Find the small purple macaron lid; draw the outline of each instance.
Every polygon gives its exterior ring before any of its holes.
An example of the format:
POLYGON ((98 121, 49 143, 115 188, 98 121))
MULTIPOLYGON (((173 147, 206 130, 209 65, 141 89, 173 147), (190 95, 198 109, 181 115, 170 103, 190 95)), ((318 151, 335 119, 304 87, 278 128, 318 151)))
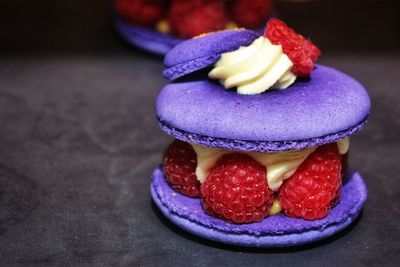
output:
POLYGON ((161 91, 156 102, 156 112, 162 129, 167 133, 181 140, 206 146, 234 150, 269 152, 297 149, 333 142, 351 135, 361 129, 365 123, 370 109, 370 99, 362 85, 349 76, 332 68, 317 64, 309 79, 299 79, 287 89, 281 90, 273 90, 262 94, 249 96, 237 94, 234 90, 226 90, 219 84, 206 80, 168 84, 161 91))
POLYGON ((200 37, 196 37, 181 43, 176 46, 165 56, 164 63, 166 67, 163 75, 169 80, 174 80, 212 65, 219 60, 223 53, 230 52, 235 50, 242 46, 249 46, 255 39, 259 37, 258 33, 250 30, 240 29, 229 30, 211 33, 200 37))
POLYGON ((166 181, 161 167, 154 169, 151 187, 151 194, 155 203, 162 212, 167 218, 178 226, 187 231, 203 238, 227 244, 251 247, 282 247, 297 246, 317 241, 328 237, 348 227, 358 216, 367 197, 367 189, 361 176, 357 173, 348 173, 344 178, 340 202, 331 210, 327 216, 322 219, 310 221, 296 218, 291 218, 281 214, 270 216, 259 222, 247 224, 233 224, 217 218, 205 214, 202 208, 200 199, 189 198, 178 193, 169 186, 166 181))

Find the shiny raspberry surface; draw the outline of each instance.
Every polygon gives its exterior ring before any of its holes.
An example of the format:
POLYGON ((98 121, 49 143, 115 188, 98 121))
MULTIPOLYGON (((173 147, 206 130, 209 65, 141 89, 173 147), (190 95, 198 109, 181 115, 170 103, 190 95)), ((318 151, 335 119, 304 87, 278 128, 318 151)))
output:
POLYGON ((291 28, 287 26, 284 22, 278 19, 270 19, 267 24, 267 26, 264 35, 274 44, 281 44, 284 52, 294 64, 291 70, 293 73, 299 76, 306 76, 313 70, 314 64, 318 57, 321 53, 319 49, 309 40, 305 38, 301 35, 297 33, 291 28))
POLYGON ((279 193, 279 199, 285 214, 291 217, 296 217, 311 220, 319 219, 325 217, 332 206, 335 205, 339 198, 341 185, 341 157, 338 151, 336 143, 319 146, 299 167, 292 177, 286 180, 281 187, 279 193))
POLYGON ((197 164, 197 160, 196 155, 193 149, 190 144, 177 140, 175 140, 169 147, 164 158, 163 165, 164 172, 166 176, 168 181, 173 188, 184 195, 191 197, 199 197, 200 193, 200 184, 196 176, 195 172, 197 164))
POLYGON ((268 215, 273 199, 273 193, 268 187, 266 177, 266 169, 251 157, 247 155, 235 153, 225 155, 218 160, 216 164, 211 170, 206 180, 201 186, 202 202, 204 209, 208 214, 222 218, 235 223, 247 223, 260 221, 268 215))

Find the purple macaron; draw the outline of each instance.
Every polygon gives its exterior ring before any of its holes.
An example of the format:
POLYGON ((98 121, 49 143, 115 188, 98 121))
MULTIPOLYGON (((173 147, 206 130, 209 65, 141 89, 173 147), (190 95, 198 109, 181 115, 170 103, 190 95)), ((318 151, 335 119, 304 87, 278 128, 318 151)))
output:
POLYGON ((199 38, 194 38, 181 43, 176 46, 165 56, 164 63, 166 68, 163 75, 169 80, 174 80, 212 65, 219 60, 222 54, 228 52, 238 49, 241 46, 248 46, 259 36, 256 32, 242 29, 244 30, 230 30, 212 33, 199 38))
MULTIPOLYGON (((233 30, 215 33, 181 43, 169 52, 165 58, 166 69, 164 73, 167 79, 174 81, 163 88, 156 101, 156 111, 161 129, 170 135, 183 141, 209 147, 240 151, 277 152, 293 149, 299 149, 331 143, 352 135, 361 129, 367 121, 370 108, 370 99, 362 85, 348 75, 327 66, 317 65, 308 78, 299 79, 286 90, 272 90, 256 95, 241 95, 232 90, 226 90, 216 81, 209 80, 201 71, 210 68, 223 54, 251 44, 259 35, 254 32, 246 30, 233 30)), ((357 217, 366 199, 367 189, 359 173, 349 173, 344 177, 341 200, 338 205, 329 212, 328 216, 320 220, 308 221, 288 217, 282 214, 268 217, 261 222, 240 225, 234 224, 206 215, 201 207, 200 199, 189 199, 172 190, 166 182, 161 167, 154 170, 151 188, 152 198, 167 218, 187 231, 207 239, 229 244, 257 247, 282 247, 299 245, 316 241, 330 236, 345 228, 357 217)))
POLYGON ((122 19, 118 15, 114 14, 113 18, 114 26, 119 35, 130 45, 134 46, 157 55, 164 55, 183 40, 174 36, 162 33, 154 29, 131 24, 122 19))

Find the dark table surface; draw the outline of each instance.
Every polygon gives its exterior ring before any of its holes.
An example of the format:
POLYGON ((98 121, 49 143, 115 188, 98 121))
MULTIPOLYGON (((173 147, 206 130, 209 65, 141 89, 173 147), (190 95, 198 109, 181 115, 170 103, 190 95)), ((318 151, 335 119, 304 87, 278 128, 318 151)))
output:
MULTIPOLYGON (((362 173, 369 189, 369 196, 359 220, 343 233, 313 245, 281 250, 240 248, 222 245, 200 239, 182 231, 164 219, 151 202, 149 191, 150 177, 153 168, 160 163, 163 149, 172 140, 158 129, 153 106, 157 93, 166 82, 161 75, 162 68, 161 59, 127 47, 115 35, 110 24, 107 1, 41 1, 33 3, 18 0, 2 2, 0 60, 0 266, 29 265, 89 265, 102 266, 119 265, 142 266, 176 265, 201 266, 228 265, 317 265, 321 266, 364 265, 398 265, 400 261, 400 176, 400 88, 397 84, 400 74, 398 44, 398 29, 392 26, 385 27, 388 34, 378 37, 367 30, 377 28, 362 28, 362 33, 352 40, 348 52, 342 42, 335 45, 321 35, 316 37, 326 49, 319 62, 339 68, 358 79, 369 91, 373 105, 370 120, 366 128, 352 139, 351 152, 351 166, 362 173)), ((282 5, 282 16, 291 15, 289 20, 306 29, 310 29, 302 18, 307 17, 299 3, 292 6, 282 5)), ((384 8, 375 2, 362 8, 367 15, 378 13, 387 19, 381 25, 391 25, 393 8, 384 8)), ((319 16, 320 24, 330 26, 330 30, 339 32, 347 27, 330 22, 330 16, 321 16, 318 10, 326 10, 319 3, 309 9, 319 16)), ((343 15, 347 24, 352 16, 343 15)))

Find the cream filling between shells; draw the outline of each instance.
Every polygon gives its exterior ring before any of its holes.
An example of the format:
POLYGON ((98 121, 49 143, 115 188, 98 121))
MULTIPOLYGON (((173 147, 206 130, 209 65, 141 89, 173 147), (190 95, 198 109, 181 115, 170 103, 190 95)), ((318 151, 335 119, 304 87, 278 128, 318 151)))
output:
MULTIPOLYGON (((250 152, 239 152, 240 153, 246 154, 252 157, 262 165, 266 167, 267 172, 266 177, 269 188, 274 191, 278 190, 284 181, 294 174, 297 169, 301 164, 317 147, 312 147, 299 150, 292 150, 274 153, 250 152)), ((237 151, 233 151, 206 147, 194 144, 191 144, 197 156, 197 162, 196 175, 201 184, 206 180, 210 170, 215 164, 221 156, 231 153, 238 153, 237 151)), ((349 147, 349 138, 345 138, 336 142, 340 154, 347 154, 349 147)))

